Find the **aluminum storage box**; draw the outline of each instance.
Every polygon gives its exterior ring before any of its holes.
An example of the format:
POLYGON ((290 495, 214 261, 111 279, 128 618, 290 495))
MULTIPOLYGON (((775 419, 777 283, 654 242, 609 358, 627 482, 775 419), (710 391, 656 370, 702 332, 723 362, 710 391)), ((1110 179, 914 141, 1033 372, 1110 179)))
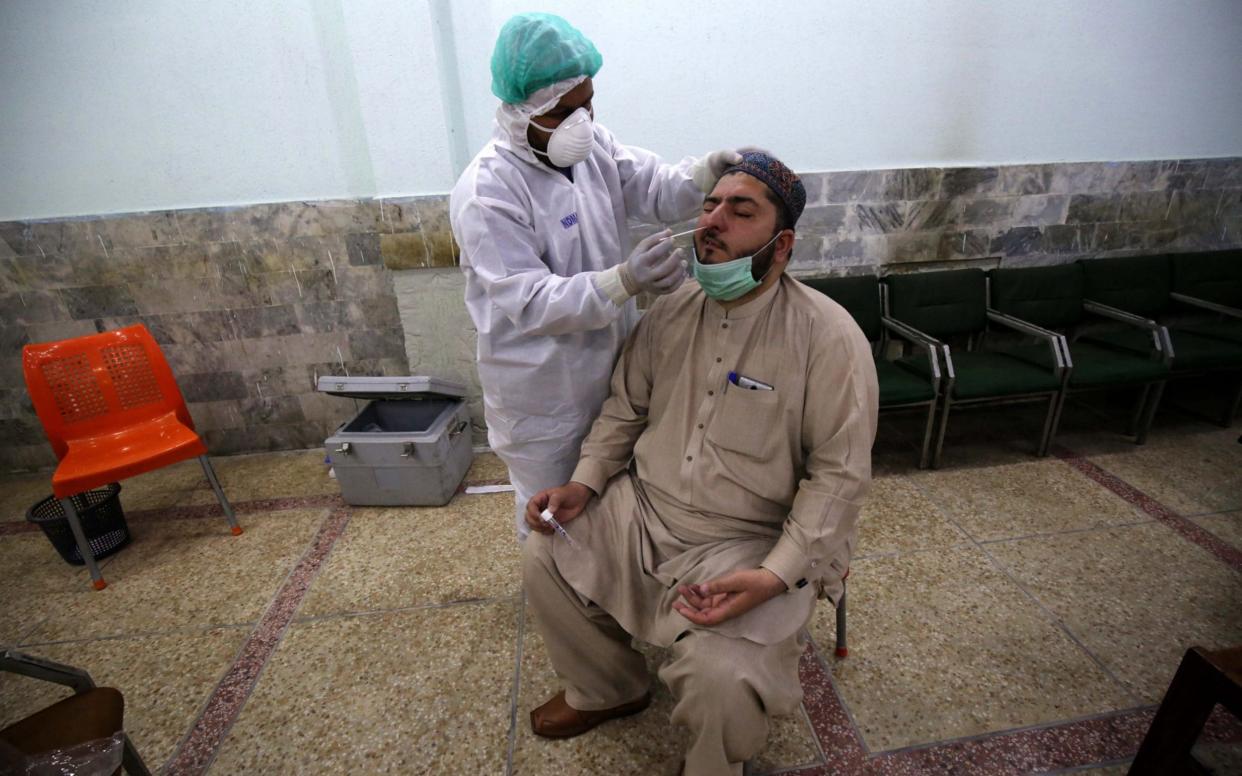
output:
POLYGON ((345 501, 352 505, 443 505, 452 498, 471 464, 472 454, 469 416, 464 402, 465 386, 431 377, 354 377, 320 376, 317 385, 318 391, 366 401, 365 406, 324 441, 345 501))

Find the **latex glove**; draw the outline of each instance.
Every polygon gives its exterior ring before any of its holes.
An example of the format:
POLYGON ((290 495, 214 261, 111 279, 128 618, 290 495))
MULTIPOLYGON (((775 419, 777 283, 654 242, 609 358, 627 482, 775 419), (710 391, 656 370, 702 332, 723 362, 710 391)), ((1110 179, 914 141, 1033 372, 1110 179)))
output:
POLYGON ((640 241, 620 270, 622 280, 631 295, 644 291, 658 295, 669 293, 677 288, 685 278, 685 271, 682 255, 674 249, 672 241, 668 239, 672 230, 665 229, 640 241))
POLYGON ((712 152, 695 162, 690 169, 690 174, 694 182, 705 195, 710 193, 725 170, 732 166, 742 162, 742 157, 737 151, 730 149, 725 149, 712 152))
POLYGON ((667 294, 678 288, 685 278, 686 257, 681 249, 673 250, 670 230, 666 229, 640 241, 626 261, 610 269, 597 273, 595 280, 596 286, 616 304, 621 307, 632 297, 644 291, 657 295, 667 294))

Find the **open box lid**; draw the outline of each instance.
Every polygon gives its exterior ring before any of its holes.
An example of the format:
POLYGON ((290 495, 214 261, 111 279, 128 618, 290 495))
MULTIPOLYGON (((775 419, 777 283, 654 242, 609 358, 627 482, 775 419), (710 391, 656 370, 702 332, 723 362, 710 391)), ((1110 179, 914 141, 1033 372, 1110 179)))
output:
POLYGON ((317 390, 332 395, 360 399, 385 399, 394 400, 405 399, 448 398, 458 399, 466 397, 466 387, 459 383, 428 376, 343 376, 323 375, 318 377, 317 390))

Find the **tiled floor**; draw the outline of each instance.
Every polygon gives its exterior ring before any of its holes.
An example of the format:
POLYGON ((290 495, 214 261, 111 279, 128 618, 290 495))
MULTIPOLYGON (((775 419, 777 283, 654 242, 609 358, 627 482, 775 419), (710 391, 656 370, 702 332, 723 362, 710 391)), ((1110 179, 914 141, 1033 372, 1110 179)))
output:
MULTIPOLYGON (((318 451, 218 458, 217 470, 247 532, 231 536, 194 461, 125 482, 121 496, 135 541, 103 565, 109 588, 94 592, 83 569, 66 566, 23 520, 24 510, 47 491, 44 477, 0 482, 0 645, 82 667, 126 695, 126 724, 149 765, 173 773, 657 774, 674 772, 682 734, 667 723, 672 700, 659 682, 651 709, 568 742, 548 742, 530 734, 526 713, 556 689, 556 679, 522 599, 510 494, 459 495, 445 508, 348 508, 339 499, 318 451)), ((1190 644, 1216 648, 1242 643, 1242 450, 1237 434, 1172 412, 1161 415, 1148 445, 1137 448, 1116 433, 1125 420, 1077 402, 1068 406, 1056 455, 1041 460, 1029 455, 1039 408, 957 412, 950 427, 942 470, 921 472, 913 467, 919 418, 885 419, 875 455, 875 479, 849 581, 850 657, 833 658, 834 612, 822 605, 810 628, 813 644, 801 667, 806 699, 798 714, 778 721, 755 773, 1123 773, 1180 658, 1190 644)), ((33 680, 0 674, 0 725, 68 692, 33 680)), ((1241 726, 1220 714, 1201 745, 1202 758, 1218 773, 1242 773, 1241 726)), ((480 454, 466 484, 504 482, 505 470, 492 455, 480 454)), ((663 654, 647 649, 653 671, 663 654)))

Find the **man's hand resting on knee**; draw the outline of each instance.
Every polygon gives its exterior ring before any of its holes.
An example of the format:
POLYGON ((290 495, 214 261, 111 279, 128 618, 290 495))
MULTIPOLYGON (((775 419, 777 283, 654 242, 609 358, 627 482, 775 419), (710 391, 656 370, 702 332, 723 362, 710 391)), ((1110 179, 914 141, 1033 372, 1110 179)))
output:
POLYGON ((764 568, 731 572, 708 582, 695 585, 680 585, 677 590, 684 600, 674 601, 673 608, 684 617, 697 625, 714 626, 740 615, 787 590, 786 584, 775 574, 764 568))
POLYGON ((551 510, 555 518, 562 526, 579 517, 590 499, 596 495, 593 490, 579 482, 571 481, 565 485, 543 490, 535 494, 529 502, 526 509, 525 520, 532 531, 551 535, 555 530, 540 518, 540 514, 545 509, 551 510))

